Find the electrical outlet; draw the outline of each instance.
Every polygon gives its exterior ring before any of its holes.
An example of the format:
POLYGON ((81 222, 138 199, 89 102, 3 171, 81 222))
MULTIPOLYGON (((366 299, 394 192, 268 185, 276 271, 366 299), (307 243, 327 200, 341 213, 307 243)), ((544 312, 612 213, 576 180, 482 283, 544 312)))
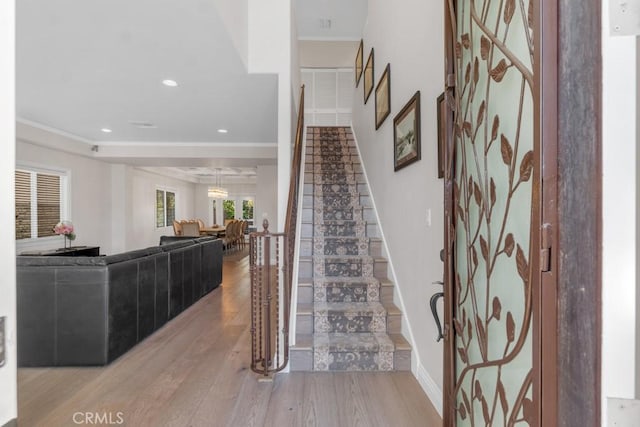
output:
POLYGON ((5 364, 6 344, 6 333, 5 329, 6 317, 0 317, 0 367, 1 367, 5 364))

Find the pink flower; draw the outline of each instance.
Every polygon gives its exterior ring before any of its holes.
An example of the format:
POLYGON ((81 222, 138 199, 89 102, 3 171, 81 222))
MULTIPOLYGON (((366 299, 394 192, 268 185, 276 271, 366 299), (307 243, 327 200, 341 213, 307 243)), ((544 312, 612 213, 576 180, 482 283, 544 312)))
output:
POLYGON ((74 229, 73 224, 69 221, 61 221, 54 226, 53 230, 55 234, 68 236, 73 234, 74 233, 74 229))

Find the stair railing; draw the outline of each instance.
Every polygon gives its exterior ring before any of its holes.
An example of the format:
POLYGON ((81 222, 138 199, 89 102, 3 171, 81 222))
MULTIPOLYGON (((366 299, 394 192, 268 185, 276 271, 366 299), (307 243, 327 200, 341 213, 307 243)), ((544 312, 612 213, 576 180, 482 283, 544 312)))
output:
POLYGON ((289 358, 289 340, 290 314, 295 252, 295 243, 297 235, 297 225, 304 124, 304 84, 301 89, 296 132, 294 143, 291 174, 284 233, 270 233, 267 219, 263 220, 263 231, 251 233, 249 237, 250 243, 251 311, 252 360, 250 369, 266 377, 281 370, 287 365, 289 358))

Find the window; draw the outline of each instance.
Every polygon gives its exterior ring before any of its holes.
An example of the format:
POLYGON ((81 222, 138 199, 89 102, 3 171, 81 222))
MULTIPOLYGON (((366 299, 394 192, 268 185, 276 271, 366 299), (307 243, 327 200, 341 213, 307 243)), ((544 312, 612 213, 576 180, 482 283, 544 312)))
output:
POLYGON ((242 201, 243 216, 241 217, 245 220, 248 220, 250 224, 253 224, 254 214, 254 201, 251 199, 246 199, 242 201))
POLYGON ((305 125, 334 126, 348 126, 351 121, 353 94, 353 69, 339 69, 335 68, 319 69, 301 68, 301 75, 302 81, 305 85, 305 94, 304 115, 305 125))
POLYGON ((175 192, 158 189, 156 191, 156 227, 158 228, 172 225, 172 224, 175 219, 175 192))
POLYGON ((224 223, 226 224, 227 220, 231 220, 235 219, 235 200, 223 200, 224 223))
POLYGON ((57 223, 64 219, 65 212, 66 182, 67 177, 65 173, 23 169, 18 169, 15 173, 15 190, 16 194, 15 217, 16 240, 47 237, 55 235, 53 228, 57 223))

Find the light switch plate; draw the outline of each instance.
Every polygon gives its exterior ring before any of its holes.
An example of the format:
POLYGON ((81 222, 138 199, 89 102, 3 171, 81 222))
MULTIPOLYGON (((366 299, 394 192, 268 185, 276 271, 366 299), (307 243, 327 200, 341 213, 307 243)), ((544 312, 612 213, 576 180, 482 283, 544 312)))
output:
POLYGON ((1 367, 5 364, 6 344, 6 333, 5 329, 6 317, 2 316, 4 317, 0 317, 0 367, 1 367))

